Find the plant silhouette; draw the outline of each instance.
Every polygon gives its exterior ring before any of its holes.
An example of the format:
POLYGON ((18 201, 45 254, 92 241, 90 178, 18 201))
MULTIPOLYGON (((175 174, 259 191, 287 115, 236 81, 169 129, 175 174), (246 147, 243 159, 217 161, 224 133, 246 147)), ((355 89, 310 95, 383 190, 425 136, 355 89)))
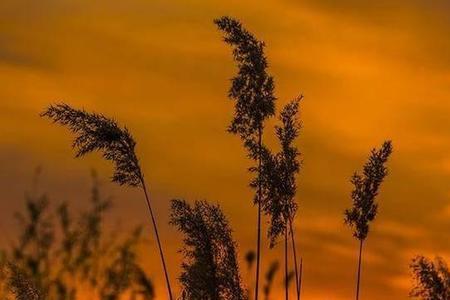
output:
POLYGON ((267 72, 268 63, 264 53, 264 43, 256 39, 250 32, 245 29, 239 21, 229 17, 222 17, 214 21, 217 26, 224 34, 224 41, 233 48, 233 56, 238 68, 238 73, 232 80, 231 87, 228 94, 231 99, 235 101, 235 113, 230 125, 228 131, 239 136, 243 141, 250 158, 255 161, 256 165, 249 170, 257 174, 251 186, 256 188, 256 194, 254 198, 254 203, 258 206, 257 215, 257 237, 256 258, 255 299, 258 299, 261 252, 261 201, 262 197, 261 176, 261 153, 263 144, 262 139, 265 120, 274 115, 275 111, 274 80, 267 72))
POLYGON ((184 246, 181 251, 185 257, 182 266, 182 273, 180 277, 180 282, 182 286, 182 298, 190 300, 202 299, 209 300, 217 300, 221 299, 238 300, 248 299, 242 285, 237 260, 236 245, 231 236, 232 232, 228 221, 219 206, 209 204, 204 201, 196 201, 192 207, 185 200, 172 200, 170 221, 178 230, 184 234, 184 246))
POLYGON ((137 228, 126 240, 113 249, 113 250, 116 255, 109 265, 105 269, 103 275, 106 279, 100 290, 100 299, 119 300, 121 296, 128 290, 130 290, 130 299, 136 299, 137 296, 141 296, 143 300, 151 300, 155 298, 154 288, 152 283, 137 262, 136 247, 139 243, 141 232, 141 228, 137 228))
POLYGON ((412 261, 410 265, 413 275, 415 281, 415 285, 411 291, 409 296, 419 298, 423 300, 445 300, 450 299, 450 271, 445 261, 441 258, 437 257, 434 262, 423 256, 416 256, 412 261))
POLYGON ((291 270, 286 274, 288 275, 284 277, 284 281, 285 285, 289 286, 294 279, 295 281, 295 271, 291 270))
POLYGON ((112 201, 108 198, 103 198, 100 193, 99 183, 93 174, 93 185, 88 209, 75 218, 68 204, 64 201, 54 209, 50 202, 45 194, 27 194, 25 200, 25 212, 16 214, 20 227, 18 241, 13 243, 11 249, 6 249, 0 252, 4 254, 0 262, 0 281, 7 284, 0 291, 0 299, 10 299, 7 290, 11 290, 17 299, 74 300, 80 298, 80 289, 88 292, 91 299, 111 300, 120 298, 127 294, 139 296, 143 299, 152 300, 155 296, 152 283, 137 260, 136 247, 141 243, 140 226, 124 239, 118 237, 106 238, 103 229, 104 216, 111 207, 112 201), (29 298, 20 298, 31 293, 36 296, 29 298))
POLYGON ((246 259, 248 269, 250 270, 253 266, 253 264, 255 260, 256 255, 254 251, 252 250, 251 250, 247 252, 245 256, 245 261, 246 259))
POLYGON ((265 283, 263 289, 265 300, 269 300, 270 295, 272 288, 273 283, 276 275, 279 269, 279 265, 278 261, 273 261, 270 265, 265 275, 265 283))
POLYGON ((387 174, 387 169, 385 165, 392 152, 392 143, 389 141, 385 141, 379 150, 372 149, 368 162, 364 166, 362 174, 355 173, 350 181, 354 186, 351 196, 353 203, 353 207, 344 211, 344 220, 347 225, 353 229, 353 236, 360 241, 356 290, 356 299, 359 299, 363 243, 367 237, 369 230, 369 225, 376 217, 378 209, 378 205, 375 201, 376 196, 378 195, 380 186, 387 174))
POLYGON ((8 281, 7 283, 10 288, 12 293, 15 297, 16 300, 42 300, 44 299, 37 287, 26 273, 14 264, 9 263, 7 267, 7 271, 9 272, 8 277, 8 281))
POLYGON ((252 250, 248 250, 244 257, 247 264, 247 272, 248 274, 246 280, 247 278, 247 291, 248 299, 251 299, 252 297, 253 284, 252 281, 251 274, 256 257, 256 253, 252 250))
POLYGON ((66 104, 58 104, 50 107, 42 113, 42 117, 47 117, 60 124, 69 128, 76 136, 72 146, 76 151, 76 157, 80 157, 91 152, 96 151, 101 152, 104 158, 113 162, 115 166, 114 173, 111 180, 121 185, 139 186, 143 190, 149 212, 154 230, 165 277, 169 299, 173 300, 172 292, 167 268, 157 225, 143 173, 140 167, 138 158, 135 152, 136 143, 127 128, 120 128, 115 121, 100 114, 93 113, 89 113, 83 110, 75 109, 66 104))
MULTIPOLYGON (((298 273, 294 234, 292 224, 296 214, 297 208, 297 204, 295 201, 296 189, 296 175, 299 171, 300 167, 300 163, 298 158, 300 154, 297 148, 293 144, 299 133, 300 125, 297 116, 299 110, 299 106, 302 96, 287 104, 280 113, 280 118, 281 126, 276 126, 275 130, 282 149, 279 153, 273 154, 265 147, 263 148, 262 165, 263 207, 264 212, 270 217, 270 225, 268 231, 268 236, 270 240, 270 246, 273 247, 280 236, 284 236, 285 275, 286 279, 288 275, 288 236, 290 232, 294 257, 297 298, 299 297, 298 273)), ((288 300, 288 285, 286 280, 285 289, 285 296, 288 300)))

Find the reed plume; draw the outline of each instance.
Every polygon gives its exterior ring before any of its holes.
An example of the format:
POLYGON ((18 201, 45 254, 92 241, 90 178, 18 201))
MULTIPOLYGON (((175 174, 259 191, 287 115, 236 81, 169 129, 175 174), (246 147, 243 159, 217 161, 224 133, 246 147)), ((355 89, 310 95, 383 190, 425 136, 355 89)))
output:
POLYGON ((362 174, 356 173, 352 177, 351 182, 354 186, 351 196, 353 204, 352 208, 345 210, 344 215, 344 221, 349 227, 353 229, 353 236, 360 241, 357 278, 356 299, 358 300, 359 296, 361 272, 361 265, 363 245, 369 231, 369 225, 376 217, 378 210, 378 205, 375 201, 376 196, 378 195, 380 186, 387 175, 387 168, 385 165, 392 152, 392 145, 391 141, 385 141, 379 150, 372 149, 368 162, 364 166, 362 174))
MULTIPOLYGON (((268 236, 270 240, 270 246, 273 247, 280 236, 284 236, 285 270, 285 276, 288 277, 288 238, 290 233, 294 257, 296 290, 298 299, 300 294, 298 280, 298 270, 296 252, 295 237, 292 223, 296 215, 298 205, 295 200, 297 187, 296 182, 296 176, 300 170, 299 151, 293 143, 298 136, 301 125, 297 117, 299 106, 302 96, 301 96, 286 105, 281 112, 279 117, 281 125, 275 127, 276 134, 281 146, 281 151, 273 155, 268 148, 264 148, 262 157, 263 207, 264 212, 270 217, 270 225, 268 231, 268 236)), ((285 290, 285 296, 288 300, 288 285, 286 281, 285 290)))
POLYGON ((97 151, 102 153, 102 155, 105 159, 113 162, 115 166, 114 173, 112 177, 112 181, 122 185, 138 186, 143 185, 143 177, 135 151, 136 143, 127 128, 120 128, 117 122, 100 114, 93 113, 89 113, 83 110, 75 109, 66 104, 51 105, 41 116, 50 118, 55 123, 68 127, 76 136, 72 144, 76 152, 76 158, 81 157, 91 152, 97 151))
POLYGON ((300 164, 298 157, 300 154, 297 148, 292 144, 299 134, 300 124, 296 117, 299 107, 299 99, 296 99, 285 106, 280 115, 281 126, 276 126, 276 134, 281 145, 281 152, 273 154, 266 148, 264 149, 262 170, 263 180, 263 210, 270 218, 270 225, 268 231, 268 236, 270 240, 270 246, 273 247, 276 243, 278 238, 283 235, 291 220, 295 217, 298 205, 295 201, 296 189, 296 176, 300 169, 300 164))
POLYGON ((218 300, 222 299, 237 300, 247 299, 245 291, 242 287, 236 252, 236 244, 232 237, 232 231, 228 221, 219 206, 209 204, 204 201, 198 201, 192 206, 183 200, 172 200, 171 224, 184 234, 184 247, 181 251, 185 257, 182 266, 182 273, 179 279, 183 288, 183 299, 194 300, 199 299, 218 300))
POLYGON ((255 38, 255 36, 245 29, 238 20, 228 17, 222 17, 213 21, 224 34, 224 41, 233 48, 233 56, 238 68, 238 73, 232 80, 231 88, 229 90, 228 96, 235 101, 235 112, 234 117, 228 129, 229 132, 238 135, 242 139, 245 147, 248 151, 248 156, 255 161, 255 166, 249 170, 256 173, 255 184, 251 184, 257 191, 253 201, 258 206, 257 217, 257 232, 256 265, 255 299, 258 299, 261 252, 261 201, 262 197, 261 176, 261 166, 262 138, 265 120, 274 115, 275 111, 274 80, 267 72, 268 63, 264 51, 264 43, 255 38))
POLYGON ((112 180, 120 185, 127 185, 135 187, 139 187, 143 190, 154 230, 165 277, 169 298, 173 300, 169 277, 156 221, 142 171, 140 167, 138 158, 135 152, 136 143, 127 128, 121 128, 115 120, 106 117, 100 114, 93 113, 89 113, 83 110, 75 109, 66 104, 60 104, 51 106, 40 115, 49 118, 55 123, 68 127, 71 132, 75 134, 75 138, 72 145, 76 152, 76 157, 80 157, 95 151, 100 152, 105 159, 113 162, 115 167, 112 180))
POLYGON ((434 262, 426 257, 421 256, 417 256, 411 261, 410 267, 415 281, 415 285, 411 291, 409 296, 419 298, 423 300, 443 300, 450 299, 450 271, 447 265, 443 259, 439 257, 436 258, 434 262))

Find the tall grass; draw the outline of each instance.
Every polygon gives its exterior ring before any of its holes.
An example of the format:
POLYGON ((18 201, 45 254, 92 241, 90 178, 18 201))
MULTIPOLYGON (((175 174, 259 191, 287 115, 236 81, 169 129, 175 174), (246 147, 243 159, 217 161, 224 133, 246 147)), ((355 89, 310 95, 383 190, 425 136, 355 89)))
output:
POLYGON ((205 201, 196 201, 193 206, 182 200, 172 200, 171 222, 178 230, 184 234, 184 246, 182 250, 184 257, 180 279, 183 288, 182 299, 198 299, 219 300, 224 299, 243 300, 248 299, 242 285, 237 259, 236 244, 232 237, 232 231, 228 221, 219 206, 210 204, 205 201))
POLYGON ((362 174, 356 173, 352 177, 351 182, 354 186, 351 196, 353 205, 350 209, 345 210, 344 215, 344 222, 353 229, 353 235, 359 242, 359 248, 358 265, 356 289, 356 300, 359 300, 363 244, 369 233, 369 225, 375 218, 378 212, 378 205, 375 201, 376 196, 378 195, 380 186, 387 175, 387 168, 385 165, 392 152, 392 143, 389 141, 385 141, 379 150, 373 148, 367 162, 364 166, 362 174))
MULTIPOLYGON (((299 134, 300 123, 297 117, 301 96, 286 105, 281 112, 279 118, 281 125, 275 126, 275 132, 281 146, 281 150, 273 155, 269 149, 264 148, 262 171, 263 193, 264 191, 263 204, 263 210, 270 218, 268 233, 271 248, 275 245, 281 235, 284 239, 285 277, 288 278, 288 248, 289 232, 291 235, 292 246, 295 254, 295 241, 292 223, 296 215, 298 205, 295 198, 297 188, 296 181, 296 176, 300 169, 299 151, 293 143, 299 134)), ((299 297, 298 274, 296 255, 295 257, 295 278, 297 297, 299 297)), ((286 279, 285 288, 285 299, 289 299, 288 285, 286 279)))
POLYGON ((228 17, 222 17, 214 21, 217 26, 224 34, 224 41, 230 45, 233 49, 233 55, 238 67, 238 73, 232 80, 232 84, 228 94, 231 99, 235 101, 235 115, 228 129, 228 131, 239 136, 243 141, 250 158, 255 161, 255 166, 249 169, 257 174, 252 186, 256 189, 256 194, 254 198, 254 202, 257 206, 257 230, 255 290, 255 299, 258 300, 260 267, 261 255, 261 222, 262 204, 261 167, 264 121, 275 114, 275 97, 273 93, 274 87, 273 78, 267 72, 268 63, 264 53, 264 43, 256 39, 250 32, 246 30, 238 20, 228 17))
POLYGON ((114 173, 111 180, 121 185, 127 185, 141 188, 144 194, 157 242, 160 257, 164 273, 169 299, 173 300, 171 285, 156 220, 153 210, 151 201, 142 170, 137 156, 135 152, 136 142, 130 133, 127 128, 121 128, 115 121, 100 114, 93 113, 89 113, 83 110, 75 109, 66 104, 53 105, 43 112, 41 116, 49 118, 55 122, 67 127, 76 135, 72 146, 76 151, 76 157, 80 157, 91 152, 97 151, 101 153, 104 158, 113 162, 115 166, 114 173))

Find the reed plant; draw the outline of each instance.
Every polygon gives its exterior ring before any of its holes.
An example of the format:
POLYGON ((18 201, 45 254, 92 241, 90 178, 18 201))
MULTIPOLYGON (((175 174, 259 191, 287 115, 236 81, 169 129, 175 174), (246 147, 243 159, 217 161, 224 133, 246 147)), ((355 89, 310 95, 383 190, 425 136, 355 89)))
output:
POLYGON ((372 149, 367 163, 364 165, 362 174, 356 173, 352 176, 351 181, 354 187, 351 194, 352 202, 352 207, 344 211, 344 221, 353 231, 353 235, 359 242, 358 268, 357 271, 356 300, 359 300, 360 290, 361 270, 363 246, 364 242, 368 236, 370 223, 376 218, 378 211, 378 204, 376 200, 380 187, 388 173, 387 167, 385 166, 393 150, 391 141, 385 141, 380 149, 372 149))
POLYGON ((51 106, 40 115, 49 118, 54 122, 67 127, 75 136, 72 146, 76 152, 76 157, 81 157, 89 153, 97 151, 101 153, 104 159, 108 160, 113 162, 115 167, 114 172, 112 177, 112 181, 121 185, 128 185, 134 187, 139 187, 143 191, 149 213, 154 231, 165 278, 169 300, 173 300, 173 298, 167 266, 157 224, 156 217, 154 213, 150 196, 140 164, 140 163, 135 151, 136 142, 127 128, 120 127, 115 120, 108 118, 101 114, 85 112, 85 110, 73 108, 66 104, 58 104, 51 106))

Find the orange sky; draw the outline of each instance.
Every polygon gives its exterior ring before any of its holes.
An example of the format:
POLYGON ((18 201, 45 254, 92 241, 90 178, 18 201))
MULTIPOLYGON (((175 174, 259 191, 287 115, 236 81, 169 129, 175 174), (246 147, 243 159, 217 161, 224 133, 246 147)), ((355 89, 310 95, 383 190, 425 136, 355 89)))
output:
MULTIPOLYGON (((362 299, 406 299, 410 285, 407 265, 413 254, 440 255, 450 260, 450 189, 450 5, 448 1, 404 0, 359 1, 355 0, 201 1, 130 0, 126 1, 52 0, 1 0, 0 5, 0 190, 0 228, 4 241, 14 227, 12 212, 20 208, 24 191, 29 189, 33 170, 38 164, 44 167, 41 189, 47 190, 54 201, 69 199, 79 208, 89 191, 89 169, 97 169, 108 193, 116 198, 116 213, 111 219, 120 219, 124 228, 148 221, 142 196, 138 191, 106 184, 112 167, 94 154, 83 160, 74 160, 67 131, 39 118, 38 113, 51 102, 60 101, 113 116, 131 130, 138 142, 138 152, 154 196, 165 243, 170 255, 171 277, 175 281, 180 257, 175 251, 180 245, 179 236, 166 225, 170 198, 205 199, 220 203, 231 220, 242 254, 254 246, 254 216, 246 169, 249 165, 238 138, 224 132, 233 112, 233 103, 226 98, 229 82, 235 71, 230 52, 212 23, 212 19, 222 15, 236 16, 266 44, 271 74, 275 76, 278 107, 300 93, 305 95, 302 110, 303 129, 298 144, 303 155, 304 167, 299 178, 299 215, 296 223, 301 254, 305 260, 303 300, 348 300, 353 296, 356 265, 357 243, 343 224, 343 210, 350 205, 351 186, 348 181, 353 171, 361 167, 370 149, 389 137, 394 142, 394 154, 389 164, 390 174, 379 197, 380 213, 368 238, 363 266, 362 299)), ((157 285, 158 299, 164 299, 165 293, 153 238, 145 261, 157 285)), ((263 267, 282 252, 264 249, 266 257, 263 267)))

